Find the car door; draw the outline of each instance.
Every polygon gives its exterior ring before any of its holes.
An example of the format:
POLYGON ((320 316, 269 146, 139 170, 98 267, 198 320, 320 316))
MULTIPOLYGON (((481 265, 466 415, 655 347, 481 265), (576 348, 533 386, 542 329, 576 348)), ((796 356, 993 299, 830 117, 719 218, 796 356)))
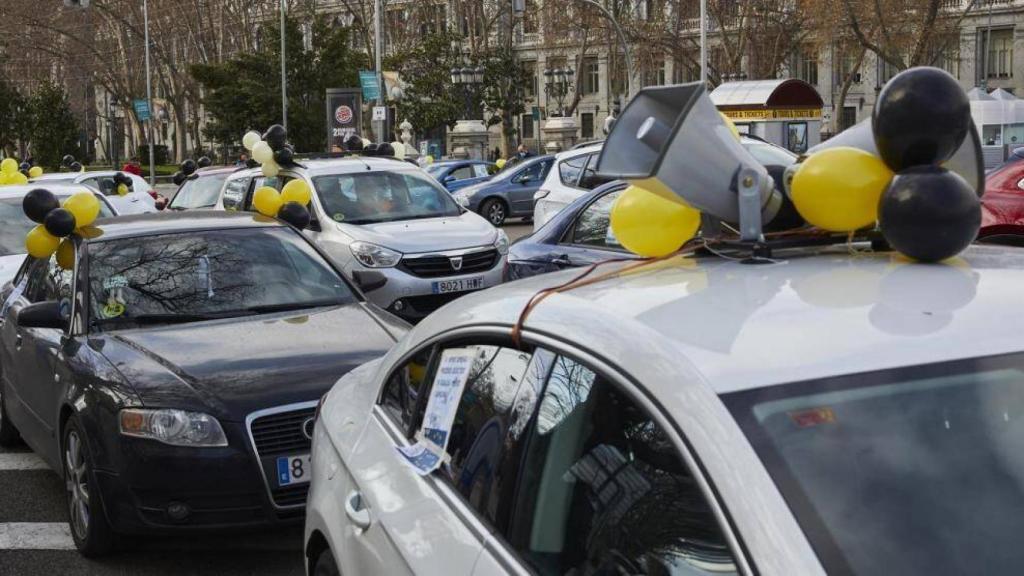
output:
POLYGON ((563 268, 584 266, 611 259, 636 257, 621 246, 616 239, 610 225, 610 212, 614 203, 623 192, 622 188, 611 190, 604 194, 595 198, 587 205, 581 209, 562 237, 550 252, 550 261, 563 268))
POLYGON ((455 191, 474 183, 476 176, 474 169, 474 165, 470 164, 463 164, 452 169, 443 177, 442 181, 445 187, 450 191, 455 191))
POLYGON ((8 318, 4 323, 4 347, 13 346, 12 364, 8 365, 11 383, 31 420, 30 443, 40 447, 41 452, 48 447, 48 440, 52 440, 55 427, 57 399, 62 371, 59 365, 62 358, 61 347, 64 330, 51 328, 28 328, 17 326, 10 314, 30 304, 47 301, 59 301, 70 316, 71 302, 73 295, 72 271, 64 270, 57 265, 55 255, 47 260, 39 260, 32 262, 28 269, 27 282, 22 296, 12 303, 8 318))
POLYGON ((522 408, 533 400, 551 357, 486 343, 474 344, 471 339, 418 351, 387 379, 379 404, 349 461, 356 490, 374 521, 350 550, 339 551, 342 574, 421 574, 470 575, 484 544, 495 527, 504 522, 521 444, 516 439, 525 427, 532 411, 522 408), (472 364, 456 412, 447 447, 448 461, 430 475, 421 476, 399 458, 397 448, 415 442, 432 388, 431 383, 445 351, 457 350, 472 354, 472 364))
POLYGON ((636 398, 644 396, 639 391, 622 389, 617 383, 567 355, 557 355, 542 390, 535 413, 524 430, 515 489, 508 505, 510 514, 502 527, 491 536, 473 574, 487 576, 519 572, 544 576, 572 574, 683 574, 687 576, 737 574, 737 552, 732 549, 729 528, 719 523, 713 496, 699 469, 693 469, 678 448, 682 443, 658 415, 652 413, 636 398))
POLYGON ((535 193, 545 179, 553 163, 553 159, 546 159, 532 163, 519 171, 510 178, 508 197, 511 205, 511 209, 514 214, 531 214, 533 210, 533 198, 535 193))

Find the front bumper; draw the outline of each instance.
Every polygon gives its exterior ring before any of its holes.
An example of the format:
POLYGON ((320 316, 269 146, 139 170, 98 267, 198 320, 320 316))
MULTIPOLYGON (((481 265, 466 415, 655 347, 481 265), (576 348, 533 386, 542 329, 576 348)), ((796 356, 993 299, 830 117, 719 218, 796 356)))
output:
POLYGON ((419 321, 442 306, 468 292, 459 292, 439 294, 434 291, 434 283, 477 278, 483 279, 479 290, 495 286, 502 282, 503 270, 507 261, 507 256, 499 255, 491 266, 485 270, 448 274, 440 276, 427 276, 415 275, 402 265, 390 268, 367 269, 357 264, 353 271, 368 272, 378 272, 386 278, 384 285, 366 293, 366 297, 375 304, 407 321, 414 322, 419 321))

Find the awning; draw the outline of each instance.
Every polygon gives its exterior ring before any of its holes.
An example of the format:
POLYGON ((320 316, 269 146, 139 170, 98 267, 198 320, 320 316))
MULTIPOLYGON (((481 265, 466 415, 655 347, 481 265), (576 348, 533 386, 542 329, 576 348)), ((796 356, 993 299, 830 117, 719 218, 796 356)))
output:
POLYGON ((802 80, 794 79, 777 79, 775 80, 762 80, 727 82, 717 87, 710 95, 713 102, 727 116, 737 120, 752 119, 815 118, 821 117, 823 100, 815 88, 802 80))

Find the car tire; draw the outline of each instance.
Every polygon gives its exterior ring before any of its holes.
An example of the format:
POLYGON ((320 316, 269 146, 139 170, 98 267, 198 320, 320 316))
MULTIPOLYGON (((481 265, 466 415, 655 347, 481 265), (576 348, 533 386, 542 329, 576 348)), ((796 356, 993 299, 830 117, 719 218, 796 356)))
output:
POLYGON ((5 399, 3 392, 2 385, 0 385, 0 446, 9 447, 19 444, 20 440, 20 434, 9 418, 6 410, 5 399))
POLYGON ((77 549, 83 556, 91 558, 100 557, 112 551, 116 543, 116 536, 104 512, 98 487, 95 477, 93 462, 84 434, 75 416, 71 416, 64 428, 61 447, 69 517, 68 521, 71 534, 77 549))
POLYGON ((508 210, 503 202, 500 199, 492 198, 487 200, 482 204, 480 213, 495 227, 501 226, 505 221, 508 215, 508 210))
POLYGON ((317 560, 312 573, 312 576, 341 576, 332 553, 329 548, 325 548, 320 554, 317 560))

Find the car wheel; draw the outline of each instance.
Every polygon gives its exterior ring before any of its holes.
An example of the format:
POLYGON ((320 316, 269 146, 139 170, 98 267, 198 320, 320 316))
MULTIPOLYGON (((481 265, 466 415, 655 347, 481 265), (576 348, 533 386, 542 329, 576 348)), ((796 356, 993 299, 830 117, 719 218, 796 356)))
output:
POLYGON ((0 446, 9 447, 18 444, 20 440, 20 435, 18 431, 10 420, 6 411, 5 400, 3 392, 2 385, 0 385, 0 446))
POLYGON ((340 576, 339 570, 336 564, 330 549, 325 548, 320 554, 314 567, 313 576, 340 576))
POLYGON ((504 222, 507 216, 507 211, 503 202, 497 199, 490 199, 485 201, 481 208, 481 214, 494 226, 501 226, 504 222))
POLYGON ((102 508, 90 453, 83 434, 76 418, 72 416, 66 424, 63 437, 64 473, 69 514, 69 526, 76 547, 83 556, 90 557, 102 556, 114 548, 115 536, 102 508))

